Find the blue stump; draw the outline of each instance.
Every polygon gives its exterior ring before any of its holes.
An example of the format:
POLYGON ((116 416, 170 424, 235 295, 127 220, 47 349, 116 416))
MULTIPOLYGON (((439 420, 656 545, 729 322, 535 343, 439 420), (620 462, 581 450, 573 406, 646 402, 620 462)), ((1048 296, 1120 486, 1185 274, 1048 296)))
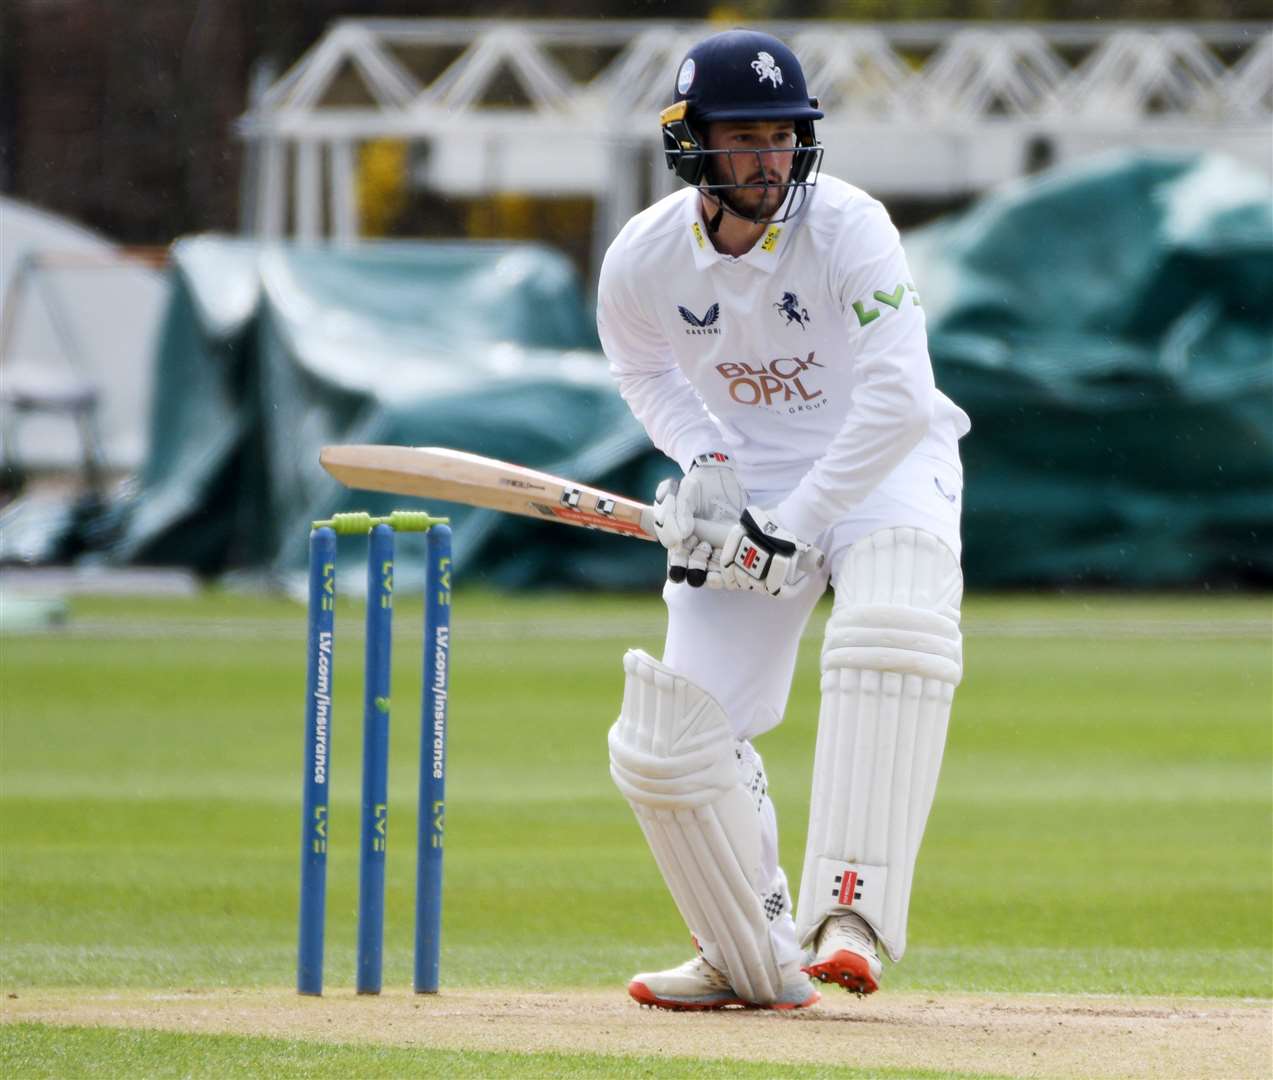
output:
POLYGON ((299 937, 297 987, 301 994, 322 995, 328 830, 335 590, 336 534, 331 528, 317 528, 311 533, 309 547, 308 617, 303 796, 301 849, 299 937))
POLYGON ((451 559, 452 532, 448 525, 440 524, 429 530, 427 544, 423 693, 419 791, 414 988, 417 993, 436 993, 439 983, 448 694, 450 662, 451 559))
POLYGON ((356 990, 360 994, 379 994, 382 982, 387 831, 388 766, 394 530, 386 524, 376 524, 369 535, 364 712, 364 728, 356 990))

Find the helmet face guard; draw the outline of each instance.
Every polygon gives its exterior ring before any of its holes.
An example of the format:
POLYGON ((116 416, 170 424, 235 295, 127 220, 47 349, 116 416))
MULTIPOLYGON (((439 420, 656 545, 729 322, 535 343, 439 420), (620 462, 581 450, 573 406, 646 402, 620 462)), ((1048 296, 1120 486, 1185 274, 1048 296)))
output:
POLYGON ((718 202, 722 210, 753 223, 786 220, 799 210, 818 175, 823 152, 814 134, 814 121, 823 117, 816 99, 809 97, 802 69, 793 52, 777 38, 756 31, 737 29, 713 35, 694 46, 682 62, 677 74, 675 103, 662 111, 660 119, 666 163, 678 176, 718 202), (706 144, 707 125, 719 121, 790 122, 794 127, 795 146, 709 149, 706 144), (781 200, 762 199, 761 205, 786 210, 779 218, 740 209, 734 196, 741 191, 781 191, 781 200), (761 155, 791 154, 788 178, 782 182, 768 180, 761 155), (759 175, 761 180, 738 181, 759 175))
MULTIPOLYGON (((729 213, 755 223, 785 221, 799 210, 810 188, 816 183, 823 152, 816 140, 812 119, 794 119, 795 146, 742 149, 708 149, 688 121, 688 103, 682 100, 664 110, 660 117, 667 166, 682 180, 717 199, 729 213), (730 193, 747 190, 780 191, 779 207, 786 206, 782 216, 753 216, 731 204, 730 193), (767 180, 761 155, 786 154, 791 155, 791 166, 785 183, 767 180), (759 173, 761 180, 741 183, 737 177, 759 173)), ((756 116, 744 119, 789 119, 781 116, 766 117, 756 116)), ((816 98, 809 103, 816 109, 816 98)))

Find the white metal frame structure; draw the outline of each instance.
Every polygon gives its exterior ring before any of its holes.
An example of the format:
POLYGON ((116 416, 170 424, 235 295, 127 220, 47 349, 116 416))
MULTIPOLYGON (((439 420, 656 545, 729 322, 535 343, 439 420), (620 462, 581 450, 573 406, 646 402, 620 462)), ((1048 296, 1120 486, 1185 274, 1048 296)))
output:
MULTIPOLYGON (((662 162, 656 114, 670 99, 676 65, 692 43, 719 27, 702 23, 560 20, 356 19, 340 21, 239 120, 239 132, 248 144, 243 196, 245 231, 264 237, 357 240, 356 148, 364 139, 407 139, 423 151, 415 180, 443 196, 517 192, 541 195, 591 195, 597 202, 594 248, 600 252, 629 215, 676 185, 662 162)), ((1190 24, 860 23, 798 21, 765 26, 791 43, 827 113, 818 135, 827 148, 823 168, 885 197, 944 198, 972 193, 1025 172, 1030 149, 1044 140, 1053 160, 1062 161, 1116 147, 1220 149, 1267 171, 1273 170, 1273 24, 1197 23, 1190 24)))

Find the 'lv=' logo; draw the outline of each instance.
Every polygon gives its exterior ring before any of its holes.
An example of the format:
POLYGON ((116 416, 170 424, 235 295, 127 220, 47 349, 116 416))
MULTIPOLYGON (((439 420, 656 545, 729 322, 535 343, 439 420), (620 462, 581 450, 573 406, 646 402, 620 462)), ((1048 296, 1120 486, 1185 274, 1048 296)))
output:
MULTIPOLYGON (((914 306, 920 306, 920 300, 914 285, 910 283, 897 285, 892 292, 877 290, 872 294, 872 299, 895 310, 900 308, 907 291, 912 292, 912 302, 914 306)), ((883 309, 878 307, 866 308, 864 301, 855 301, 852 306, 861 327, 865 327, 882 315, 883 309)))
POLYGON ((313 832, 311 844, 312 850, 315 854, 321 854, 327 852, 327 807, 317 805, 314 809, 313 832))

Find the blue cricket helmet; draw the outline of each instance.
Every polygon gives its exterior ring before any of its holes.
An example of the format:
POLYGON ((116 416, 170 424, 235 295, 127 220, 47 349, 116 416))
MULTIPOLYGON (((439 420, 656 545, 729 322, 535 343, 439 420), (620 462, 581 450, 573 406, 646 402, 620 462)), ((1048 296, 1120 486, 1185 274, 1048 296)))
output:
POLYGON ((676 89, 677 100, 686 101, 690 123, 716 120, 767 119, 816 120, 823 117, 815 99, 810 99, 800 63, 789 47, 777 38, 757 31, 736 29, 714 35, 698 43, 687 55, 678 69, 676 89))
POLYGON ((702 144, 706 124, 722 120, 793 121, 796 138, 788 189, 812 186, 809 177, 822 156, 814 132, 813 121, 823 117, 816 99, 809 96, 802 67, 789 46, 771 35, 747 29, 734 29, 710 36, 692 47, 677 70, 674 104, 663 110, 660 118, 667 164, 682 180, 717 195, 748 185, 704 182, 711 159, 747 151, 709 150, 702 144))

